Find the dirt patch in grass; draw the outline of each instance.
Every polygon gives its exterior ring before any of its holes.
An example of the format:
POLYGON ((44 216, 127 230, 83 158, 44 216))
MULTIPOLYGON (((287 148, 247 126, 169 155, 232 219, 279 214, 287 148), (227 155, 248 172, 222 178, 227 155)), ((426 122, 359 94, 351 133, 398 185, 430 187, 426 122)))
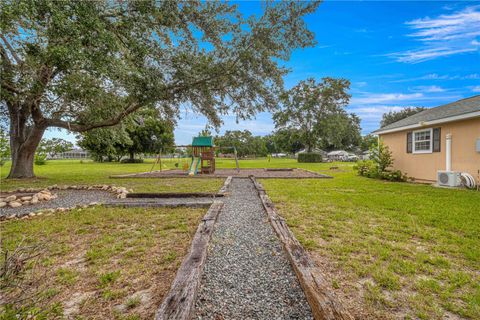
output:
MULTIPOLYGON (((66 317, 78 319, 151 319, 167 291, 184 256, 188 251, 193 235, 205 209, 155 209, 133 208, 128 209, 97 207, 77 210, 69 213, 18 221, 8 221, 0 224, 0 231, 2 243, 2 256, 0 260, 3 266, 4 253, 7 248, 10 252, 20 244, 24 246, 38 245, 40 255, 24 264, 22 275, 29 281, 19 281, 20 286, 27 288, 29 293, 26 300, 20 301, 13 305, 6 305, 0 311, 4 316, 19 313, 25 316, 29 314, 35 315, 40 319, 46 319, 66 317), (29 283, 36 286, 29 288, 29 283)), ((9 298, 18 293, 19 287, 2 288, 2 296, 9 298)))

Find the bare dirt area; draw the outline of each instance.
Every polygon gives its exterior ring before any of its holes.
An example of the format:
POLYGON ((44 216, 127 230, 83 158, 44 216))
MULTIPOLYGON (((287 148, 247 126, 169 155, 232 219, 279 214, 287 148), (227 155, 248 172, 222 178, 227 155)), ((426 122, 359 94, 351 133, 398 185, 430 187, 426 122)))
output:
POLYGON ((157 171, 134 174, 110 176, 113 178, 176 178, 180 177, 199 178, 225 178, 229 176, 236 177, 248 177, 252 176, 265 179, 271 178, 290 179, 319 178, 331 178, 330 176, 314 172, 296 168, 274 169, 276 170, 261 168, 257 169, 242 169, 238 170, 234 169, 216 169, 215 174, 209 174, 190 176, 184 170, 171 170, 157 171))

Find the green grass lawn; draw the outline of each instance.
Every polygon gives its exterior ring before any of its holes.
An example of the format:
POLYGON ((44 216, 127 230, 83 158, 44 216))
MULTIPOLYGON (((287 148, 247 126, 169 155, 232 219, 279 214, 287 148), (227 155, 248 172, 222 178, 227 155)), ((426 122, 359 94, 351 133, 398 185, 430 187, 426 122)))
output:
MULTIPOLYGON (((108 176, 132 173, 147 172, 151 170, 154 160, 150 160, 145 163, 136 164, 108 163, 99 163, 91 161, 69 160, 49 160, 46 165, 35 166, 36 179, 19 179, 9 180, 5 179, 8 174, 10 167, 10 162, 0 168, 0 190, 10 190, 22 187, 43 187, 53 185, 79 185, 112 184, 133 189, 136 192, 215 192, 219 190, 223 183, 223 179, 187 179, 183 178, 161 179, 141 179, 143 178, 112 179, 108 176)), ((175 160, 165 160, 163 163, 163 169, 174 168, 175 160)), ((159 165, 155 165, 155 170, 159 170, 159 165)))
MULTIPOLYGON (((3 287, 9 280, 0 278, 2 303, 6 297, 28 298, 17 302, 16 311, 23 315, 20 319, 63 319, 67 314, 73 319, 152 319, 164 296, 168 291, 180 264, 188 250, 194 233, 201 218, 205 213, 206 209, 158 209, 129 209, 97 207, 74 210, 67 214, 58 214, 17 221, 5 221, 0 223, 1 246, 0 265, 3 266, 5 249, 13 249, 19 245, 23 247, 36 245, 28 249, 24 253, 40 255, 27 261, 24 281, 17 282, 18 286, 11 288, 3 287), (24 295, 17 296, 21 286, 25 291, 24 295), (36 317, 26 317, 33 313, 36 317)), ((17 319, 14 315, 9 316, 0 308, 0 319, 17 319)))
MULTIPOLYGON (((387 182, 359 177, 353 172, 351 163, 298 164, 294 159, 258 159, 253 160, 240 160, 240 168, 303 168, 334 176, 334 179, 308 179, 296 180, 266 179, 262 181, 272 199, 296 236, 310 252, 329 279, 331 286, 343 300, 349 309, 360 318, 409 318, 440 319, 444 317, 480 319, 480 192, 436 188, 427 185, 387 182), (329 170, 333 166, 338 166, 340 170, 329 170)), ((136 192, 189 191, 217 191, 224 181, 220 179, 110 179, 108 175, 150 171, 152 163, 132 164, 81 162, 77 160, 58 160, 35 168, 38 179, 23 181, 4 179, 8 172, 8 164, 1 168, 1 189, 5 190, 25 186, 45 186, 55 184, 112 184, 133 188, 136 192)), ((235 161, 229 159, 217 159, 217 168, 235 168, 235 161)), ((174 167, 174 161, 166 160, 163 167, 174 167)), ((25 222, 10 222, 14 225, 25 222)))
MULTIPOLYGON (((441 319, 452 314, 465 318, 480 319, 480 193, 472 191, 443 189, 425 185, 386 182, 364 178, 355 175, 350 164, 340 165, 340 171, 330 171, 335 179, 315 180, 262 180, 263 185, 296 236, 310 252, 328 275, 332 287, 359 318, 405 318, 441 319)), ((321 171, 329 168, 331 164, 306 165, 311 170, 321 171)))

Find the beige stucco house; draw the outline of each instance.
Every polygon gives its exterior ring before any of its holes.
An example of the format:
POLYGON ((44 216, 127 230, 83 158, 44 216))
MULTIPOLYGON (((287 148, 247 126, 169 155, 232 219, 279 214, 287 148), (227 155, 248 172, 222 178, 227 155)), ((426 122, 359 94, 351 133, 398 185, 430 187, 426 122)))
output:
POLYGON ((436 182, 438 170, 456 171, 468 173, 477 179, 480 168, 480 94, 469 98, 426 110, 374 131, 379 136, 392 152, 394 160, 394 168, 400 170, 416 180, 430 182, 436 182))

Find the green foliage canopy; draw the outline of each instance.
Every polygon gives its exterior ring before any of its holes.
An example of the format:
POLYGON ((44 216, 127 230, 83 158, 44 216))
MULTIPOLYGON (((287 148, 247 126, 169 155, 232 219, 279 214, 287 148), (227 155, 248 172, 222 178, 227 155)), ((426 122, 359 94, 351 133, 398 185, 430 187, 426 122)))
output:
POLYGON ((358 145, 360 138, 360 121, 357 116, 348 114, 344 108, 348 105, 350 97, 348 90, 351 83, 345 79, 336 79, 327 77, 318 83, 312 78, 301 81, 294 87, 286 92, 282 97, 282 108, 274 114, 273 118, 278 129, 294 129, 298 131, 302 143, 310 153, 316 146, 327 149, 346 147, 347 148, 353 145, 358 145))
POLYGON ((1 112, 9 116, 13 163, 10 178, 33 177, 33 155, 46 129, 50 127, 59 127, 75 132, 84 132, 92 129, 116 125, 128 115, 143 107, 154 106, 166 117, 172 118, 179 115, 180 105, 204 115, 217 127, 221 122, 220 116, 229 112, 242 119, 249 118, 257 112, 274 108, 283 85, 282 77, 287 71, 279 62, 289 58, 293 49, 314 45, 313 34, 306 27, 303 17, 318 8, 319 1, 307 2, 287 1, 266 3, 260 15, 244 17, 235 5, 223 2, 203 1, 104 1, 5 0, 0 2, 1 112))
POLYGON ((427 109, 424 107, 407 107, 399 111, 391 111, 382 115, 382 119, 380 125, 382 127, 384 127, 388 125, 401 120, 415 114, 425 110, 427 109))

